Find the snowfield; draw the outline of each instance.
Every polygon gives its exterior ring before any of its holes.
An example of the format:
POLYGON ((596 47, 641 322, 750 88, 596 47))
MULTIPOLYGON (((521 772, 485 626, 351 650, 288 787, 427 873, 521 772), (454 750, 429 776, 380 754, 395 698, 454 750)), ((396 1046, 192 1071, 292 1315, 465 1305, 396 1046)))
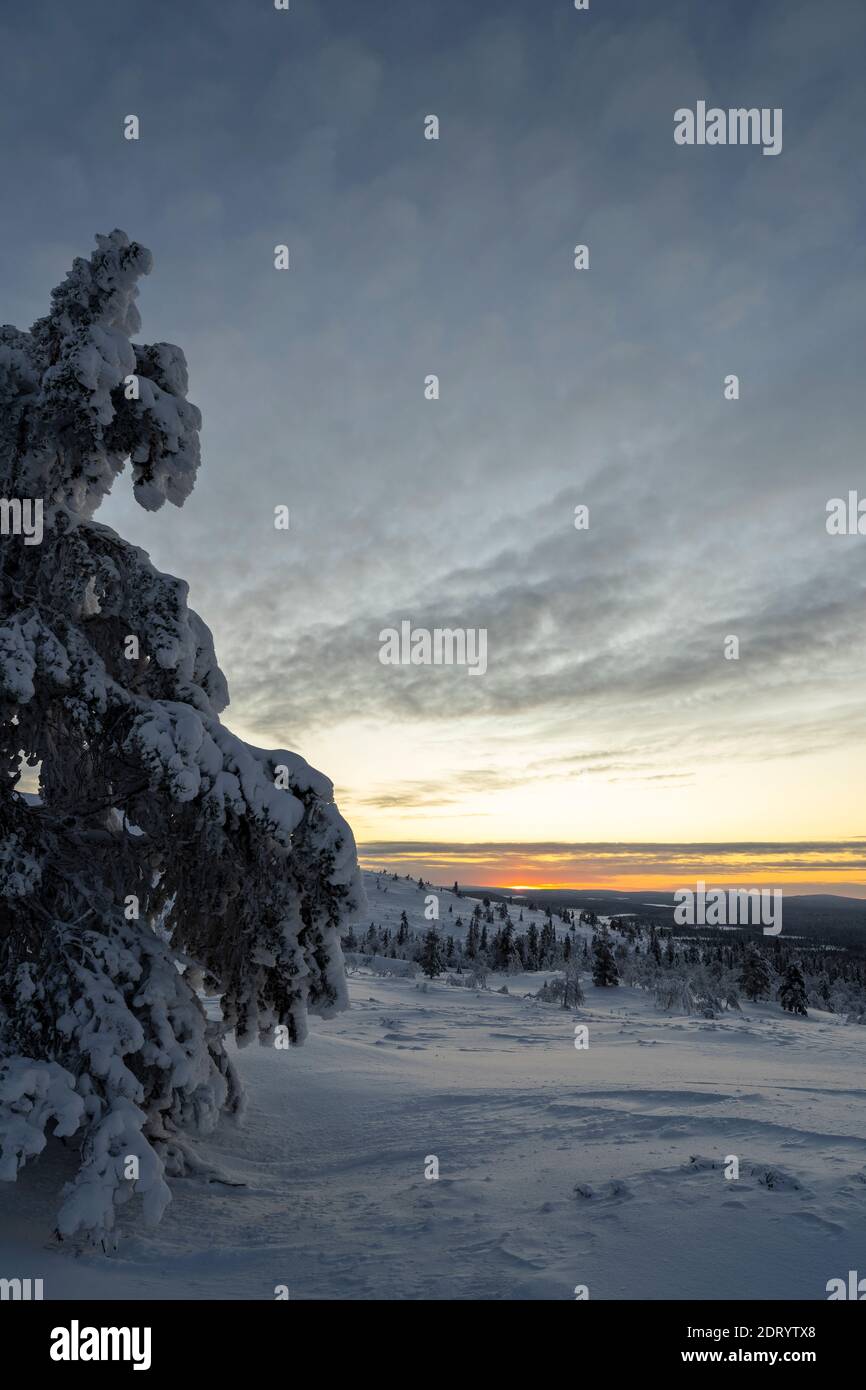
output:
MULTIPOLYGON (((144 1230, 136 1200, 121 1213, 119 1249, 109 1255, 50 1236, 59 1187, 77 1164, 57 1140, 11 1184, 0 1184, 0 1277, 44 1278, 46 1298, 272 1299, 281 1284, 293 1299, 574 1299, 576 1286, 587 1285, 591 1299, 826 1299, 826 1281, 866 1267, 866 1031, 828 1014, 789 1017, 775 1004, 748 1005, 715 1021, 661 1014, 641 990, 595 988, 584 975, 585 1004, 571 1011, 526 997, 542 986, 544 974, 490 976, 485 990, 373 974, 362 966, 350 974, 351 1010, 329 1021, 311 1020, 310 1038, 299 1050, 250 1047, 236 1054, 249 1099, 243 1126, 227 1122, 197 1150, 230 1183, 198 1177, 172 1180, 173 1200, 159 1228, 144 1230), (588 1026, 589 1047, 575 1048, 575 1025, 588 1026), (740 1178, 726 1179, 725 1163, 736 1155, 740 1178), (438 1159, 439 1180, 424 1176, 438 1159)), ((413 930, 424 930, 424 894, 405 880, 378 894, 368 873, 368 912, 359 925, 396 922, 405 907, 413 930)))

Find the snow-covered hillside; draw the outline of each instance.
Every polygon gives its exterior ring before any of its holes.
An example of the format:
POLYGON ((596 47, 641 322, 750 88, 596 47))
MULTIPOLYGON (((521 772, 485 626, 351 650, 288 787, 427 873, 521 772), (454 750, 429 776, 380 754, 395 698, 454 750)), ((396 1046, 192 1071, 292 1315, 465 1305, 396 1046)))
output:
MULTIPOLYGON (((288 1285, 291 1299, 572 1299, 576 1285, 588 1285, 590 1298, 823 1299, 827 1281, 862 1265, 866 1241, 866 1031, 825 1013, 791 1018, 773 1004, 749 1004, 714 1021, 659 1013, 643 990, 595 988, 584 975, 585 1004, 567 1011, 526 996, 544 983, 544 973, 490 977, 487 990, 378 975, 355 967, 349 978, 351 1009, 330 1021, 313 1020, 307 1045, 290 1051, 252 1046, 236 1056, 250 1098, 244 1127, 225 1122, 199 1152, 236 1187, 198 1177, 172 1181, 173 1202, 156 1232, 143 1232, 135 1201, 120 1216, 120 1250, 111 1256, 54 1243, 50 1235, 58 1185, 77 1165, 59 1144, 0 1190, 0 1276, 43 1277, 46 1297, 270 1299, 277 1285, 288 1285), (589 1047, 575 1048, 575 1026, 587 1026, 589 1047), (732 1155, 739 1159, 739 1179, 724 1176, 732 1155)), ((369 921, 398 923, 401 910, 422 930, 425 893, 402 880, 378 895, 368 879, 369 921)))
MULTIPOLYGON (((461 890, 456 895, 452 889, 425 882, 423 887, 412 877, 394 877, 391 873, 364 871, 362 875, 367 897, 366 909, 358 914, 353 924, 356 934, 361 934, 371 922, 394 933, 399 926, 401 914, 405 912, 411 930, 420 934, 433 927, 444 936, 454 935, 455 939, 465 940, 473 910, 483 899, 477 891, 461 890), (438 917, 425 916, 435 907, 429 906, 432 895, 438 917)), ((523 933, 534 923, 539 930, 548 918, 542 909, 528 907, 524 899, 516 897, 512 904, 505 904, 518 932, 523 933)), ((592 937, 592 929, 581 926, 575 929, 581 940, 592 937)), ((553 923, 559 937, 564 936, 567 928, 555 917, 553 923)), ((491 907, 498 908, 498 903, 494 900, 491 907)))

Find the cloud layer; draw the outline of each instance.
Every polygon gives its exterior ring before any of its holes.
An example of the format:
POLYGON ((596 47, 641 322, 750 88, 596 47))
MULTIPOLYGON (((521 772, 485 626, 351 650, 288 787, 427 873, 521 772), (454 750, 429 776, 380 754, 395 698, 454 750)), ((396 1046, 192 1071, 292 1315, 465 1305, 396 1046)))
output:
POLYGON ((422 836, 483 834, 510 842, 601 834, 840 837, 860 833, 864 756, 866 538, 827 536, 826 500, 865 486, 860 352, 866 315, 859 195, 866 172, 866 97, 856 61, 866 39, 866 10, 855 0, 649 5, 632 0, 579 15, 565 4, 295 5, 287 14, 239 3, 149 4, 146 25, 135 7, 83 0, 70 11, 18 8, 0 22, 3 126, 21 133, 0 147, 4 208, 5 318, 28 324, 92 233, 119 225, 153 249, 157 268, 141 294, 144 336, 180 342, 204 419, 202 476, 183 514, 141 515, 121 484, 100 516, 192 582, 192 600, 213 629, 232 694, 231 721, 257 742, 295 745, 333 776, 362 839, 399 838, 406 816, 422 836), (680 148, 673 143, 673 112, 697 101, 784 108, 784 152, 773 160, 750 148, 680 148), (381 666, 378 633, 406 618, 416 626, 488 629, 488 673, 476 680, 460 669, 381 666), (141 141, 122 140, 123 116, 140 115, 141 141), (290 245, 291 271, 273 270, 274 245, 290 245), (441 140, 423 140, 424 116, 440 116, 441 140), (590 246, 590 270, 574 271, 575 244, 590 246), (291 507, 290 531, 273 530, 276 505, 291 507), (726 374, 740 376, 740 400, 723 399, 726 374), (427 374, 440 376, 440 400, 423 399, 427 374), (589 530, 574 530, 577 505, 589 507, 589 530), (740 639, 739 661, 723 659, 728 636, 740 639))

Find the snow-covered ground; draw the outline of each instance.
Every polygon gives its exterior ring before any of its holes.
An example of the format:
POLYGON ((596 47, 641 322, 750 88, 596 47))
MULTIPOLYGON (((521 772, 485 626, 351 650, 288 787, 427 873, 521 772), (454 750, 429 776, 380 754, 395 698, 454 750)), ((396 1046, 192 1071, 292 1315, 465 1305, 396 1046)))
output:
MULTIPOLYGON (((572 1299, 576 1285, 587 1285, 591 1298, 824 1299, 827 1280, 866 1266, 866 1030, 817 1013, 804 1020, 784 1015, 776 1005, 748 1005, 716 1022, 659 1014, 647 995, 627 988, 596 990, 585 976, 586 1004, 570 1012, 523 996, 543 983, 541 974, 491 978, 485 991, 356 972, 350 979, 351 1010, 330 1021, 315 1021, 302 1049, 249 1048, 237 1056, 250 1100, 242 1128, 227 1123, 198 1151, 240 1187, 187 1178, 172 1182, 174 1202, 155 1232, 143 1232, 135 1201, 121 1214, 119 1251, 109 1256, 55 1245, 49 1234, 63 1172, 73 1173, 72 1155, 55 1144, 12 1185, 0 1186, 0 1277, 42 1277, 47 1298, 273 1298, 276 1285, 287 1285, 292 1299, 572 1299), (589 1025, 589 1048, 574 1048, 575 1024, 589 1025), (724 1162, 739 1157, 740 1178, 726 1180, 724 1162), (424 1175, 438 1158, 439 1180, 424 1175)), ((374 879, 363 927, 410 902, 412 928, 422 928, 423 894, 407 883, 377 897, 374 879)))

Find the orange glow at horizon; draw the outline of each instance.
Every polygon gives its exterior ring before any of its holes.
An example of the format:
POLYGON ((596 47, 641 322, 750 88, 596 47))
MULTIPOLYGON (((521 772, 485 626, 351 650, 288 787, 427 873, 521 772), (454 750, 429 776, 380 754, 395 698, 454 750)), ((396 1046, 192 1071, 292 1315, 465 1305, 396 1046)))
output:
MULTIPOLYGON (((536 890, 587 891, 593 889, 605 889, 626 892, 639 892, 652 891, 673 892, 682 887, 694 887, 696 879, 685 874, 676 878, 666 875, 621 878, 616 876, 582 880, 552 881, 541 879, 528 883, 516 884, 497 880, 495 875, 486 880, 488 886, 505 888, 515 892, 536 890)), ((789 886, 815 883, 815 872, 803 870, 798 873, 790 873, 783 875, 751 872, 734 875, 708 875, 704 880, 708 889, 713 887, 754 886, 783 888, 789 886)), ((826 873, 821 875, 821 883, 843 885, 860 888, 866 895, 866 880, 862 871, 858 874, 852 873, 826 873)))
POLYGON ((836 891, 844 896, 866 897, 866 868, 863 850, 829 845, 825 850, 785 845, 765 846, 751 854, 719 845, 700 849, 681 845, 661 846, 574 847, 570 852, 544 850, 533 856, 531 845, 518 858, 512 846, 503 846, 501 857, 489 843, 480 849, 470 845, 432 846, 380 846, 378 852, 366 853, 364 845, 359 846, 360 861, 365 868, 444 882, 448 880, 520 893, 542 891, 672 892, 704 882, 708 888, 758 887, 819 893, 836 891), (556 863, 566 871, 556 874, 556 863), (653 869, 653 861, 664 863, 653 869))

